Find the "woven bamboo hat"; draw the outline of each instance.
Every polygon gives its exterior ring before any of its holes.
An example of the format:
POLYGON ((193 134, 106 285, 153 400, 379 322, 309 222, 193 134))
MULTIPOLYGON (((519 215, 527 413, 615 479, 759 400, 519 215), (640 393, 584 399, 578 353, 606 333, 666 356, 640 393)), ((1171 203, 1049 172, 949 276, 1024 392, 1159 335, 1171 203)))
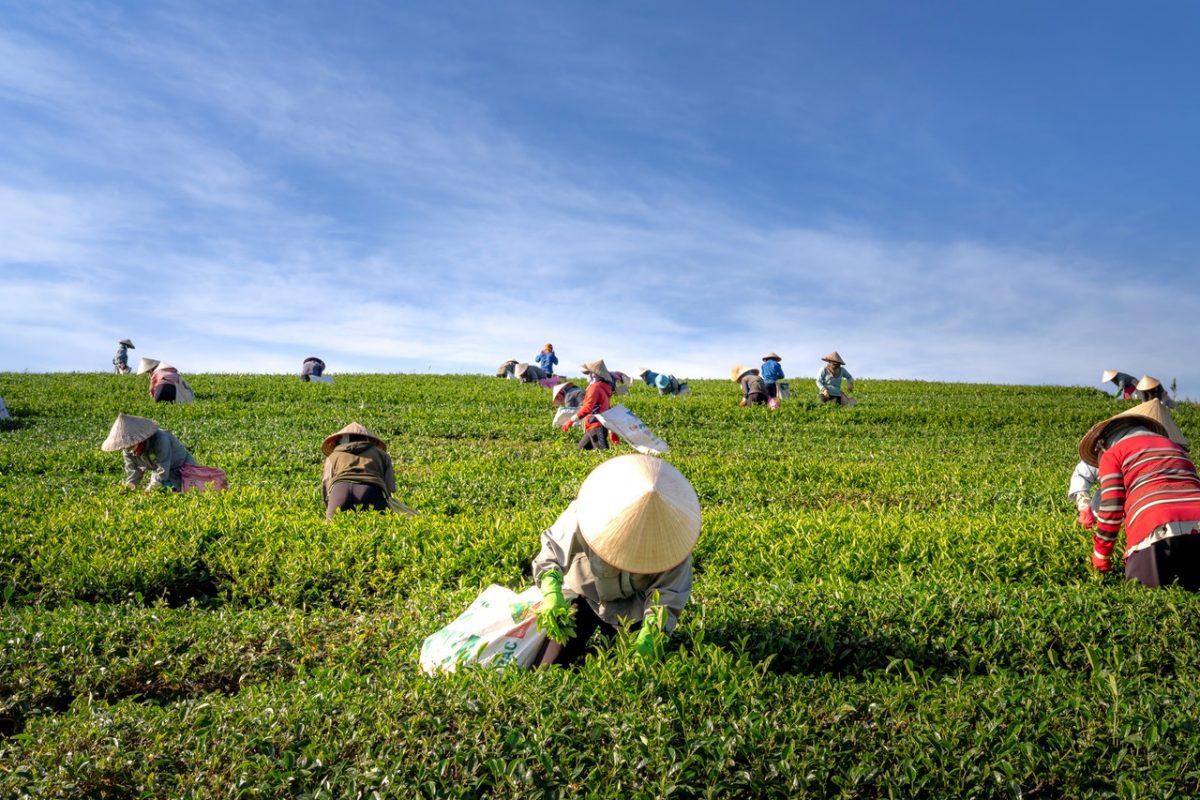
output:
POLYGON ((636 373, 639 377, 644 378, 645 374, 651 371, 650 368, 642 367, 638 367, 636 373))
POLYGON ((845 362, 837 351, 831 351, 830 353, 822 357, 822 360, 839 365, 845 365, 845 362))
POLYGON ((566 390, 570 388, 578 388, 569 382, 563 382, 556 385, 552 390, 552 401, 559 402, 561 397, 566 390))
POLYGON ((744 367, 740 363, 731 369, 731 382, 738 383, 745 375, 750 374, 759 375, 759 369, 751 367, 744 367))
POLYGON ((517 378, 522 378, 528 372, 530 365, 526 362, 521 362, 516 365, 514 372, 517 378))
POLYGON ((778 361, 782 361, 781 357, 773 351, 771 351, 762 357, 761 361, 773 360, 778 361))
POLYGON ((603 561, 624 571, 639 574, 652 574, 664 572, 684 562, 698 541, 701 525, 700 505, 693 487, 677 469, 659 458, 637 454, 630 454, 611 459, 596 467, 584 481, 575 502, 580 533, 590 549, 603 561))
POLYGON ((160 360, 144 357, 143 357, 139 361, 139 365, 137 370, 137 374, 145 374, 151 372, 160 365, 160 360))
POLYGON ((364 437, 383 450, 387 449, 386 443, 372 432, 357 422, 352 422, 340 430, 329 436, 322 443, 321 450, 327 457, 338 444, 339 438, 344 435, 354 435, 364 437))
POLYGON ((1111 381, 1117 376, 1118 372, 1117 370, 1108 369, 1102 372, 1102 377, 1101 381, 1102 383, 1111 381))
POLYGON ((1136 389, 1139 391, 1149 391, 1153 389, 1161 387, 1161 383, 1156 379, 1150 376, 1143 376, 1136 385, 1136 389))
POLYGON ((136 349, 135 345, 131 340, 126 338, 126 339, 119 340, 118 344, 125 346, 129 348, 136 349))
POLYGON ((591 373, 595 374, 602 379, 610 383, 614 383, 613 377, 602 359, 581 363, 581 369, 586 373, 591 373))
POLYGON ((1117 414, 1092 426, 1081 440, 1078 448, 1081 460, 1092 466, 1098 466, 1098 459, 1095 449, 1097 443, 1106 433, 1110 425, 1123 419, 1134 418, 1156 432, 1167 437, 1172 441, 1184 447, 1188 447, 1188 442, 1159 399, 1152 399, 1117 414))
POLYGON ((158 424, 153 420, 144 417, 122 414, 118 415, 107 437, 99 448, 106 452, 113 452, 127 449, 149 438, 160 429, 158 424))

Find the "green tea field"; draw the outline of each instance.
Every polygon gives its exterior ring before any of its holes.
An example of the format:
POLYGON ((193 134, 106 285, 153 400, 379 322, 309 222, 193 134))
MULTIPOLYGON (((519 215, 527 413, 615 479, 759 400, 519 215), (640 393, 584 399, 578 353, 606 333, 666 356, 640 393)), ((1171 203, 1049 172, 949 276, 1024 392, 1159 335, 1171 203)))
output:
MULTIPOLYGON (((1090 571, 1090 535, 1077 526, 1066 488, 1083 431, 1126 405, 1091 389, 861 380, 854 409, 819 406, 810 379, 792 379, 794 398, 777 411, 737 407, 738 388, 728 381, 692 381, 692 396, 671 399, 639 384, 622 401, 672 446, 667 459, 694 483, 704 514, 691 601, 661 659, 641 659, 628 636, 603 645, 579 668, 532 671, 475 668, 429 677, 417 665, 421 640, 454 618, 489 583, 524 589, 540 538, 597 463, 615 454, 576 451, 577 436, 552 428, 548 391, 490 377, 340 374, 333 385, 306 384, 291 376, 187 375, 198 399, 191 405, 152 404, 142 376, 6 373, 0 391, 14 417, 0 423, 0 798, 809 797, 1195 797, 1200 791, 1200 597, 1177 590, 1150 590, 1090 571), (389 441, 401 499, 422 515, 343 514, 327 525, 320 497, 321 439, 355 420, 389 441), (229 492, 143 495, 121 489, 121 455, 98 450, 118 412, 149 416, 178 435, 201 463, 226 469, 229 492)), ((1173 415, 1190 439, 1200 438, 1200 406, 1184 404, 1173 415)))

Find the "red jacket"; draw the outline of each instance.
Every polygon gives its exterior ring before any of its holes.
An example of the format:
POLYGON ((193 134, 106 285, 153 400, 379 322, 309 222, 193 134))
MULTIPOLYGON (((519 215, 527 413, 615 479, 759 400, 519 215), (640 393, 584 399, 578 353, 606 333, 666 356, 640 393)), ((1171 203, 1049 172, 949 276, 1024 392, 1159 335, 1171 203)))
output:
POLYGON ((1168 522, 1200 521, 1200 481, 1195 466, 1184 449, 1166 437, 1155 434, 1135 434, 1122 439, 1103 453, 1099 461, 1100 501, 1094 545, 1097 554, 1104 557, 1111 555, 1119 531, 1123 523, 1126 533, 1126 555, 1157 528, 1168 522))
POLYGON ((600 422, 590 415, 597 413, 602 413, 610 408, 610 402, 613 391, 612 386, 604 381, 598 380, 589 384, 584 394, 582 403, 575 417, 585 419, 584 430, 588 431, 601 426, 600 422))

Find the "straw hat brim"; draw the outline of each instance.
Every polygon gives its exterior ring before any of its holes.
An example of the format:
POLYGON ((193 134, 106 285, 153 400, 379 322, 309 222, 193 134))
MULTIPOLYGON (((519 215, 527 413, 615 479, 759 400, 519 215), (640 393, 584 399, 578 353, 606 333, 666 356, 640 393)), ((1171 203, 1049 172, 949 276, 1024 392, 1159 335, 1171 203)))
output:
POLYGON ((387 450, 387 444, 381 439, 359 423, 353 422, 333 434, 325 438, 321 446, 322 452, 327 456, 336 448, 339 438, 344 435, 353 435, 360 436, 370 441, 382 450, 387 450))
POLYGON ((591 373, 596 375, 607 382, 611 383, 615 382, 602 358, 597 360, 583 363, 580 367, 585 373, 591 373))
POLYGON ((1150 376, 1143 376, 1136 385, 1136 389, 1139 391, 1149 391, 1156 388, 1160 388, 1161 384, 1158 380, 1150 376))
POLYGON ((772 351, 762 357, 762 361, 772 360, 779 361, 783 360, 778 354, 772 351))
POLYGON ((139 365, 137 371, 139 375, 151 372, 160 365, 160 361, 156 359, 144 357, 139 358, 139 365))
POLYGON ((112 426, 107 437, 99 448, 105 452, 112 452, 124 450, 150 438, 160 429, 158 423, 148 418, 133 415, 119 414, 112 426))
POLYGON ((1111 424, 1125 419, 1135 418, 1159 434, 1184 447, 1188 447, 1188 442, 1159 399, 1153 399, 1119 413, 1092 426, 1081 440, 1078 449, 1080 459, 1092 466, 1098 466, 1098 457, 1095 452, 1096 444, 1105 434, 1111 424))
POLYGON ((1116 376, 1118 374, 1116 370, 1106 370, 1102 372, 1102 376, 1101 383, 1112 381, 1116 376))
POLYGON ((118 342, 118 344, 125 346, 132 349, 136 349, 136 348, 132 341, 128 339, 123 339, 118 342))
POLYGON ((839 365, 845 365, 845 362, 837 351, 834 351, 822 357, 822 360, 831 363, 839 365))
POLYGON ((590 549, 603 561, 623 571, 638 574, 654 574, 664 572, 683 563, 693 550, 699 536, 701 525, 700 507, 697 495, 689 482, 675 467, 655 457, 636 454, 610 459, 594 469, 583 483, 575 503, 580 534, 590 549))

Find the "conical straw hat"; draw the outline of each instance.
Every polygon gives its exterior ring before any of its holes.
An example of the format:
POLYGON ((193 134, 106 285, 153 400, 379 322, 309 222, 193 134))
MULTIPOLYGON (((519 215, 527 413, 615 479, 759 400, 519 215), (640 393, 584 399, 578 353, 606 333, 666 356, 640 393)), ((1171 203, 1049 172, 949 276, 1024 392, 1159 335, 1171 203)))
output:
POLYGON ((1117 376, 1118 372, 1117 370, 1108 369, 1102 372, 1102 377, 1101 381, 1102 383, 1111 381, 1117 376))
POLYGON ((1079 445, 1079 453, 1081 460, 1092 466, 1098 466, 1098 457, 1095 451, 1096 443, 1105 433, 1109 425, 1124 418, 1135 417, 1156 432, 1167 437, 1172 441, 1184 447, 1188 447, 1188 441, 1171 417, 1167 410, 1158 399, 1152 399, 1095 424, 1084 436, 1079 445))
POLYGON ((586 373, 592 373, 609 383, 614 383, 613 377, 606 366, 602 358, 589 362, 585 362, 581 365, 581 369, 586 373))
POLYGON ((753 367, 744 367, 739 364, 734 367, 731 371, 731 380, 736 383, 740 382, 743 377, 748 374, 756 375, 760 374, 758 369, 753 367))
POLYGON ((822 357, 822 360, 840 365, 845 365, 845 362, 837 351, 831 351, 830 353, 822 357))
POLYGON ((139 365, 137 370, 137 374, 145 374, 151 372, 160 365, 160 360, 144 357, 143 357, 139 361, 139 365))
POLYGON ((123 345, 127 347, 133 349, 137 349, 133 343, 130 339, 126 338, 126 339, 119 340, 118 344, 123 345))
POLYGON ((781 361, 781 357, 772 350, 762 357, 762 361, 772 360, 781 361))
POLYGON ((578 388, 569 382, 562 382, 555 386, 552 391, 552 400, 557 401, 562 394, 569 388, 578 388))
POLYGON ((1136 385, 1136 389, 1139 391, 1149 391, 1156 388, 1160 388, 1161 384, 1158 380, 1150 376, 1143 376, 1136 385))
POLYGON ((624 571, 639 574, 652 574, 664 572, 684 562, 696 544, 701 528, 700 504, 693 487, 675 467, 656 457, 632 454, 610 459, 594 469, 583 483, 575 502, 580 533, 590 549, 603 561, 624 571))
POLYGON ((138 416, 122 414, 118 415, 107 437, 100 447, 102 451, 113 452, 129 448, 149 438, 160 429, 158 424, 153 420, 138 416))
POLYGON ((338 444, 339 438, 344 435, 357 435, 368 439, 381 449, 386 450, 387 446, 385 442, 359 423, 353 422, 328 437, 322 443, 321 450, 327 457, 338 444))

